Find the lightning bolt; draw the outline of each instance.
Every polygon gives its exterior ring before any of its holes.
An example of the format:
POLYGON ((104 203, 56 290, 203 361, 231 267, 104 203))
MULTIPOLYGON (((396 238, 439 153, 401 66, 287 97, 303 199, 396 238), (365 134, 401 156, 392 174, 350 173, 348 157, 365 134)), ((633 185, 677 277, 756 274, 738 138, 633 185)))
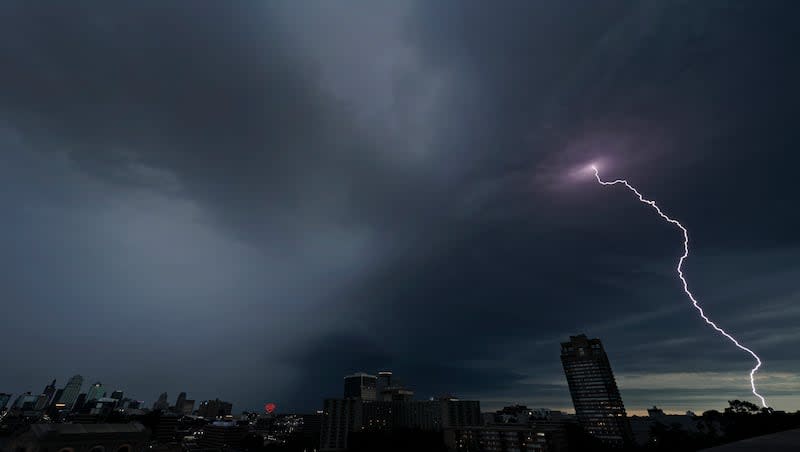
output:
POLYGON ((656 203, 655 201, 646 199, 636 188, 629 184, 627 180, 619 179, 612 181, 603 181, 600 177, 598 169, 594 164, 590 166, 598 183, 602 185, 612 185, 621 184, 636 195, 640 202, 649 205, 666 221, 675 225, 682 231, 684 239, 684 253, 680 258, 677 265, 677 271, 679 278, 682 283, 684 291, 705 322, 722 335, 733 343, 738 348, 750 354, 755 359, 756 364, 751 370, 749 375, 752 392, 755 396, 759 398, 763 407, 768 407, 765 398, 757 392, 755 382, 755 374, 762 365, 762 361, 756 353, 749 348, 740 344, 738 340, 717 325, 707 317, 704 311, 688 287, 688 283, 684 275, 682 267, 689 254, 689 239, 687 229, 678 221, 665 214, 656 203))

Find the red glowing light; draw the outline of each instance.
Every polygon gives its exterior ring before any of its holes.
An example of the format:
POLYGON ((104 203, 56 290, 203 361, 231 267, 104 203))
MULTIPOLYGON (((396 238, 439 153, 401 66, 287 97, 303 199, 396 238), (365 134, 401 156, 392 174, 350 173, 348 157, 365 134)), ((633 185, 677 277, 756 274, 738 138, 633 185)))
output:
POLYGON ((266 403, 264 407, 266 412, 269 414, 274 413, 272 412, 276 409, 276 405, 273 403, 266 403))

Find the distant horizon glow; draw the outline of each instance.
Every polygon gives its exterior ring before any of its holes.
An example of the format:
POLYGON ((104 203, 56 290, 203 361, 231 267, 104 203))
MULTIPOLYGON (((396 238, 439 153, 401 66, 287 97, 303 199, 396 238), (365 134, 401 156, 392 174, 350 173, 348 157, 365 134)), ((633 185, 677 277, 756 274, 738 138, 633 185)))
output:
POLYGON ((594 173, 595 178, 599 184, 607 186, 619 184, 623 185, 637 196, 640 202, 650 205, 664 220, 675 225, 682 231, 684 238, 684 252, 678 261, 677 270, 678 275, 683 285, 683 289, 686 294, 705 322, 733 343, 738 348, 748 353, 756 360, 756 364, 751 370, 749 375, 752 392, 755 396, 759 398, 763 407, 768 407, 765 398, 757 392, 755 382, 755 374, 761 366, 762 362, 760 358, 755 352, 739 343, 734 337, 718 326, 705 315, 704 311, 689 289, 687 280, 685 279, 682 268, 683 264, 689 253, 689 245, 688 230, 678 221, 665 214, 656 203, 655 201, 646 199, 639 191, 623 179, 617 179, 613 181, 605 181, 600 178, 599 171, 595 163, 591 163, 589 166, 594 173))

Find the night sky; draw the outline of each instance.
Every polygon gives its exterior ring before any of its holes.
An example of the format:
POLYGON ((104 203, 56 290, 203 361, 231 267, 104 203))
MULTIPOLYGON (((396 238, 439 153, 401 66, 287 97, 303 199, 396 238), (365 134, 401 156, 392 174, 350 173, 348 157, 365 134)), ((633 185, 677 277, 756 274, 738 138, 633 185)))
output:
POLYGON ((681 252, 681 235, 621 187, 601 187, 579 170, 598 161, 606 179, 625 177, 689 228, 693 249, 685 268, 690 284, 709 315, 764 358, 759 391, 775 409, 800 410, 800 213, 799 204, 800 7, 793 1, 478 1, 38 2, 0 1, 0 287, 2 291, 0 392, 40 391, 54 377, 61 386, 76 372, 151 404, 160 392, 231 400, 236 412, 274 401, 281 411, 318 409, 324 397, 340 397, 344 374, 391 369, 422 398, 447 393, 481 400, 484 411, 513 403, 573 410, 559 359, 559 343, 580 332, 603 339, 629 412, 657 404, 669 411, 721 409, 734 397, 753 401, 747 376, 753 360, 704 325, 682 292, 673 269, 681 252))

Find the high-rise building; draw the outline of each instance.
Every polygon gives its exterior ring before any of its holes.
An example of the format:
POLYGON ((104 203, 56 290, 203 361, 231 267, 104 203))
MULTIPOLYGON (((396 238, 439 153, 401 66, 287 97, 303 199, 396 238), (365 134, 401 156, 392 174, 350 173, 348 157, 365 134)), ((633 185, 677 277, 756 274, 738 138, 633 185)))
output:
POLYGON ((37 402, 39 398, 39 395, 34 395, 29 391, 19 395, 16 399, 13 405, 13 408, 24 411, 33 411, 37 402))
POLYGON ((442 414, 442 424, 444 428, 456 428, 468 426, 474 426, 481 425, 482 421, 480 409, 480 402, 473 400, 462 400, 452 397, 446 397, 440 399, 442 414))
POLYGON ((86 400, 89 401, 94 400, 98 400, 105 396, 105 390, 101 382, 96 382, 91 385, 87 394, 86 400))
POLYGON ((212 419, 224 417, 231 415, 232 409, 232 404, 230 403, 217 399, 211 400, 202 401, 198 409, 198 415, 207 419, 212 419))
POLYGON ((412 401, 414 397, 414 392, 411 390, 402 386, 389 386, 384 388, 379 395, 379 400, 384 401, 412 401))
POLYGON ((180 408, 176 408, 177 413, 183 415, 191 415, 194 410, 194 408, 195 400, 191 399, 188 399, 184 400, 182 405, 180 408))
POLYGON ((47 385, 43 391, 43 394, 47 395, 46 396, 46 400, 45 405, 48 405, 53 402, 54 395, 56 392, 55 383, 56 385, 56 379, 55 379, 50 383, 52 384, 47 385))
POLYGON ((392 379, 393 373, 390 371, 380 371, 378 374, 376 388, 376 394, 378 399, 381 400, 381 395, 386 388, 392 386, 392 379))
POLYGON ((197 444, 209 450, 226 450, 230 448, 238 450, 241 446, 243 440, 248 433, 248 429, 247 425, 240 425, 235 422, 229 421, 216 421, 207 425, 202 428, 203 434, 197 444))
POLYGON ((122 401, 124 397, 124 392, 121 390, 116 390, 111 393, 110 397, 119 401, 122 401))
POLYGON ((347 398, 345 399, 328 399, 324 400, 322 419, 320 442, 320 451, 333 450, 347 450, 349 433, 362 430, 362 400, 357 398, 347 398))
POLYGON ((611 367, 608 357, 599 339, 589 339, 582 334, 577 336, 571 336, 570 341, 561 344, 561 358, 568 385, 578 420, 587 432, 610 445, 621 446, 631 443, 632 432, 621 397, 611 367))
POLYGON ((71 409, 80 392, 82 385, 83 381, 83 377, 80 375, 76 375, 71 377, 64 389, 58 402, 64 403, 67 409, 71 409))
POLYGON ((51 399, 49 406, 53 407, 56 403, 60 403, 60 399, 63 393, 64 388, 60 388, 55 391, 55 392, 52 398, 51 399))
POLYGON ((0 411, 4 410, 6 408, 11 397, 11 394, 7 393, 0 393, 0 411))
POLYGON ((86 404, 87 400, 87 393, 80 393, 76 399, 72 406, 72 411, 77 412, 83 409, 86 404))
POLYGON ((166 411, 169 409, 168 396, 166 392, 164 392, 159 396, 158 400, 154 403, 153 408, 154 411, 166 411))
POLYGON ((183 409, 183 405, 186 399, 186 394, 185 392, 181 392, 178 396, 173 411, 177 413, 181 413, 183 409))
POLYGON ((358 373, 344 377, 344 399, 357 399, 373 401, 377 399, 376 394, 377 378, 376 376, 363 373, 358 373))
POLYGON ((43 393, 39 395, 38 395, 35 403, 34 410, 37 411, 41 411, 43 410, 47 407, 48 395, 43 393))

